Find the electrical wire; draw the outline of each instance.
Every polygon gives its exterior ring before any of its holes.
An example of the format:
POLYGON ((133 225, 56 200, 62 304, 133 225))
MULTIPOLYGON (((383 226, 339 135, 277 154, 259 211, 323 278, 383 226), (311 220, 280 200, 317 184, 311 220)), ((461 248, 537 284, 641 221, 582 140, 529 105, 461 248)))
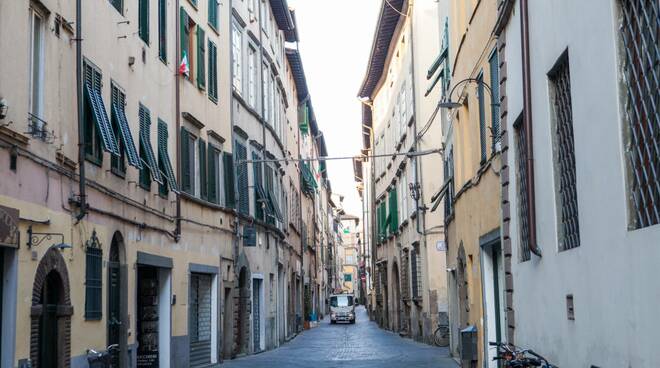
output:
POLYGON ((391 4, 389 0, 384 0, 386 4, 396 12, 402 16, 407 17, 408 17, 408 15, 403 13, 397 9, 391 4))
POLYGON ((294 158, 271 159, 251 160, 238 160, 237 164, 248 163, 257 163, 280 162, 310 162, 315 161, 338 160, 362 160, 370 158, 401 156, 414 157, 427 155, 435 153, 442 153, 443 149, 430 149, 428 150, 420 151, 398 152, 386 154, 351 156, 323 157, 294 159, 294 158))

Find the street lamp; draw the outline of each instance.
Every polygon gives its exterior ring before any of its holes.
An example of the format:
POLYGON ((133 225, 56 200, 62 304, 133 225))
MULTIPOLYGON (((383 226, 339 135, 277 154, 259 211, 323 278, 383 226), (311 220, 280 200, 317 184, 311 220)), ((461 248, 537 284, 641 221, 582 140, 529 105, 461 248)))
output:
MULTIPOLYGON (((439 103, 438 105, 440 108, 453 109, 461 107, 463 104, 456 101, 451 100, 454 90, 460 85, 469 83, 474 82, 485 87, 493 100, 493 95, 491 87, 481 79, 471 78, 466 78, 456 83, 449 92, 448 97, 445 101, 439 103)), ((492 103, 491 106, 499 106, 499 103, 492 103)))

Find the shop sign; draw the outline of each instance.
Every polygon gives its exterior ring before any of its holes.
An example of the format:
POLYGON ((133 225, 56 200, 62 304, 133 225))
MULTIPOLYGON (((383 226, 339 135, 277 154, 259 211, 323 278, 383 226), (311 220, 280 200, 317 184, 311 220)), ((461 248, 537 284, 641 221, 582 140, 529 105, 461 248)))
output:
POLYGON ((18 228, 19 218, 19 211, 16 209, 0 206, 0 246, 19 248, 19 232, 18 228))

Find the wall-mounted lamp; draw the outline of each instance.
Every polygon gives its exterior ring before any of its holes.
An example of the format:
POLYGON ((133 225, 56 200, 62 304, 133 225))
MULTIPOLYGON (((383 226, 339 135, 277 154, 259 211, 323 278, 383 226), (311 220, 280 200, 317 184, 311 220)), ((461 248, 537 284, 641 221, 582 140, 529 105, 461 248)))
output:
MULTIPOLYGON (((466 78, 456 83, 452 88, 444 101, 439 103, 438 106, 441 108, 452 109, 460 107, 464 105, 456 101, 451 100, 453 93, 458 86, 472 82, 474 82, 482 86, 487 90, 491 97, 491 101, 493 99, 493 95, 491 87, 481 79, 471 78, 466 78)), ((499 103, 492 103, 491 106, 499 106, 499 103)))
POLYGON ((0 119, 3 119, 7 116, 9 105, 6 99, 4 98, 0 98, 0 119))

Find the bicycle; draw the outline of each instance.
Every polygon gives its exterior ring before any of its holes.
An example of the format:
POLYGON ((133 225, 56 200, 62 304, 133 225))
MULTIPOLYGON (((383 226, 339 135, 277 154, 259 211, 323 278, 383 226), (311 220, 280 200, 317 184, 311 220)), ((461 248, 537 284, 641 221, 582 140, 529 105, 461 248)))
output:
POLYGON ((444 347, 449 346, 449 336, 450 330, 448 325, 439 323, 433 334, 432 341, 435 346, 444 347))
POLYGON ((513 368, 530 368, 534 367, 549 368, 559 368, 556 366, 551 364, 543 357, 530 349, 521 349, 511 344, 506 343, 490 342, 489 345, 497 347, 498 355, 492 360, 498 360, 502 362, 504 367, 513 368), (526 356, 531 355, 532 357, 526 356))
POLYGON ((113 356, 119 352, 119 344, 113 344, 108 346, 105 351, 100 352, 92 349, 87 349, 87 357, 88 363, 90 368, 113 368, 112 362, 113 356))

